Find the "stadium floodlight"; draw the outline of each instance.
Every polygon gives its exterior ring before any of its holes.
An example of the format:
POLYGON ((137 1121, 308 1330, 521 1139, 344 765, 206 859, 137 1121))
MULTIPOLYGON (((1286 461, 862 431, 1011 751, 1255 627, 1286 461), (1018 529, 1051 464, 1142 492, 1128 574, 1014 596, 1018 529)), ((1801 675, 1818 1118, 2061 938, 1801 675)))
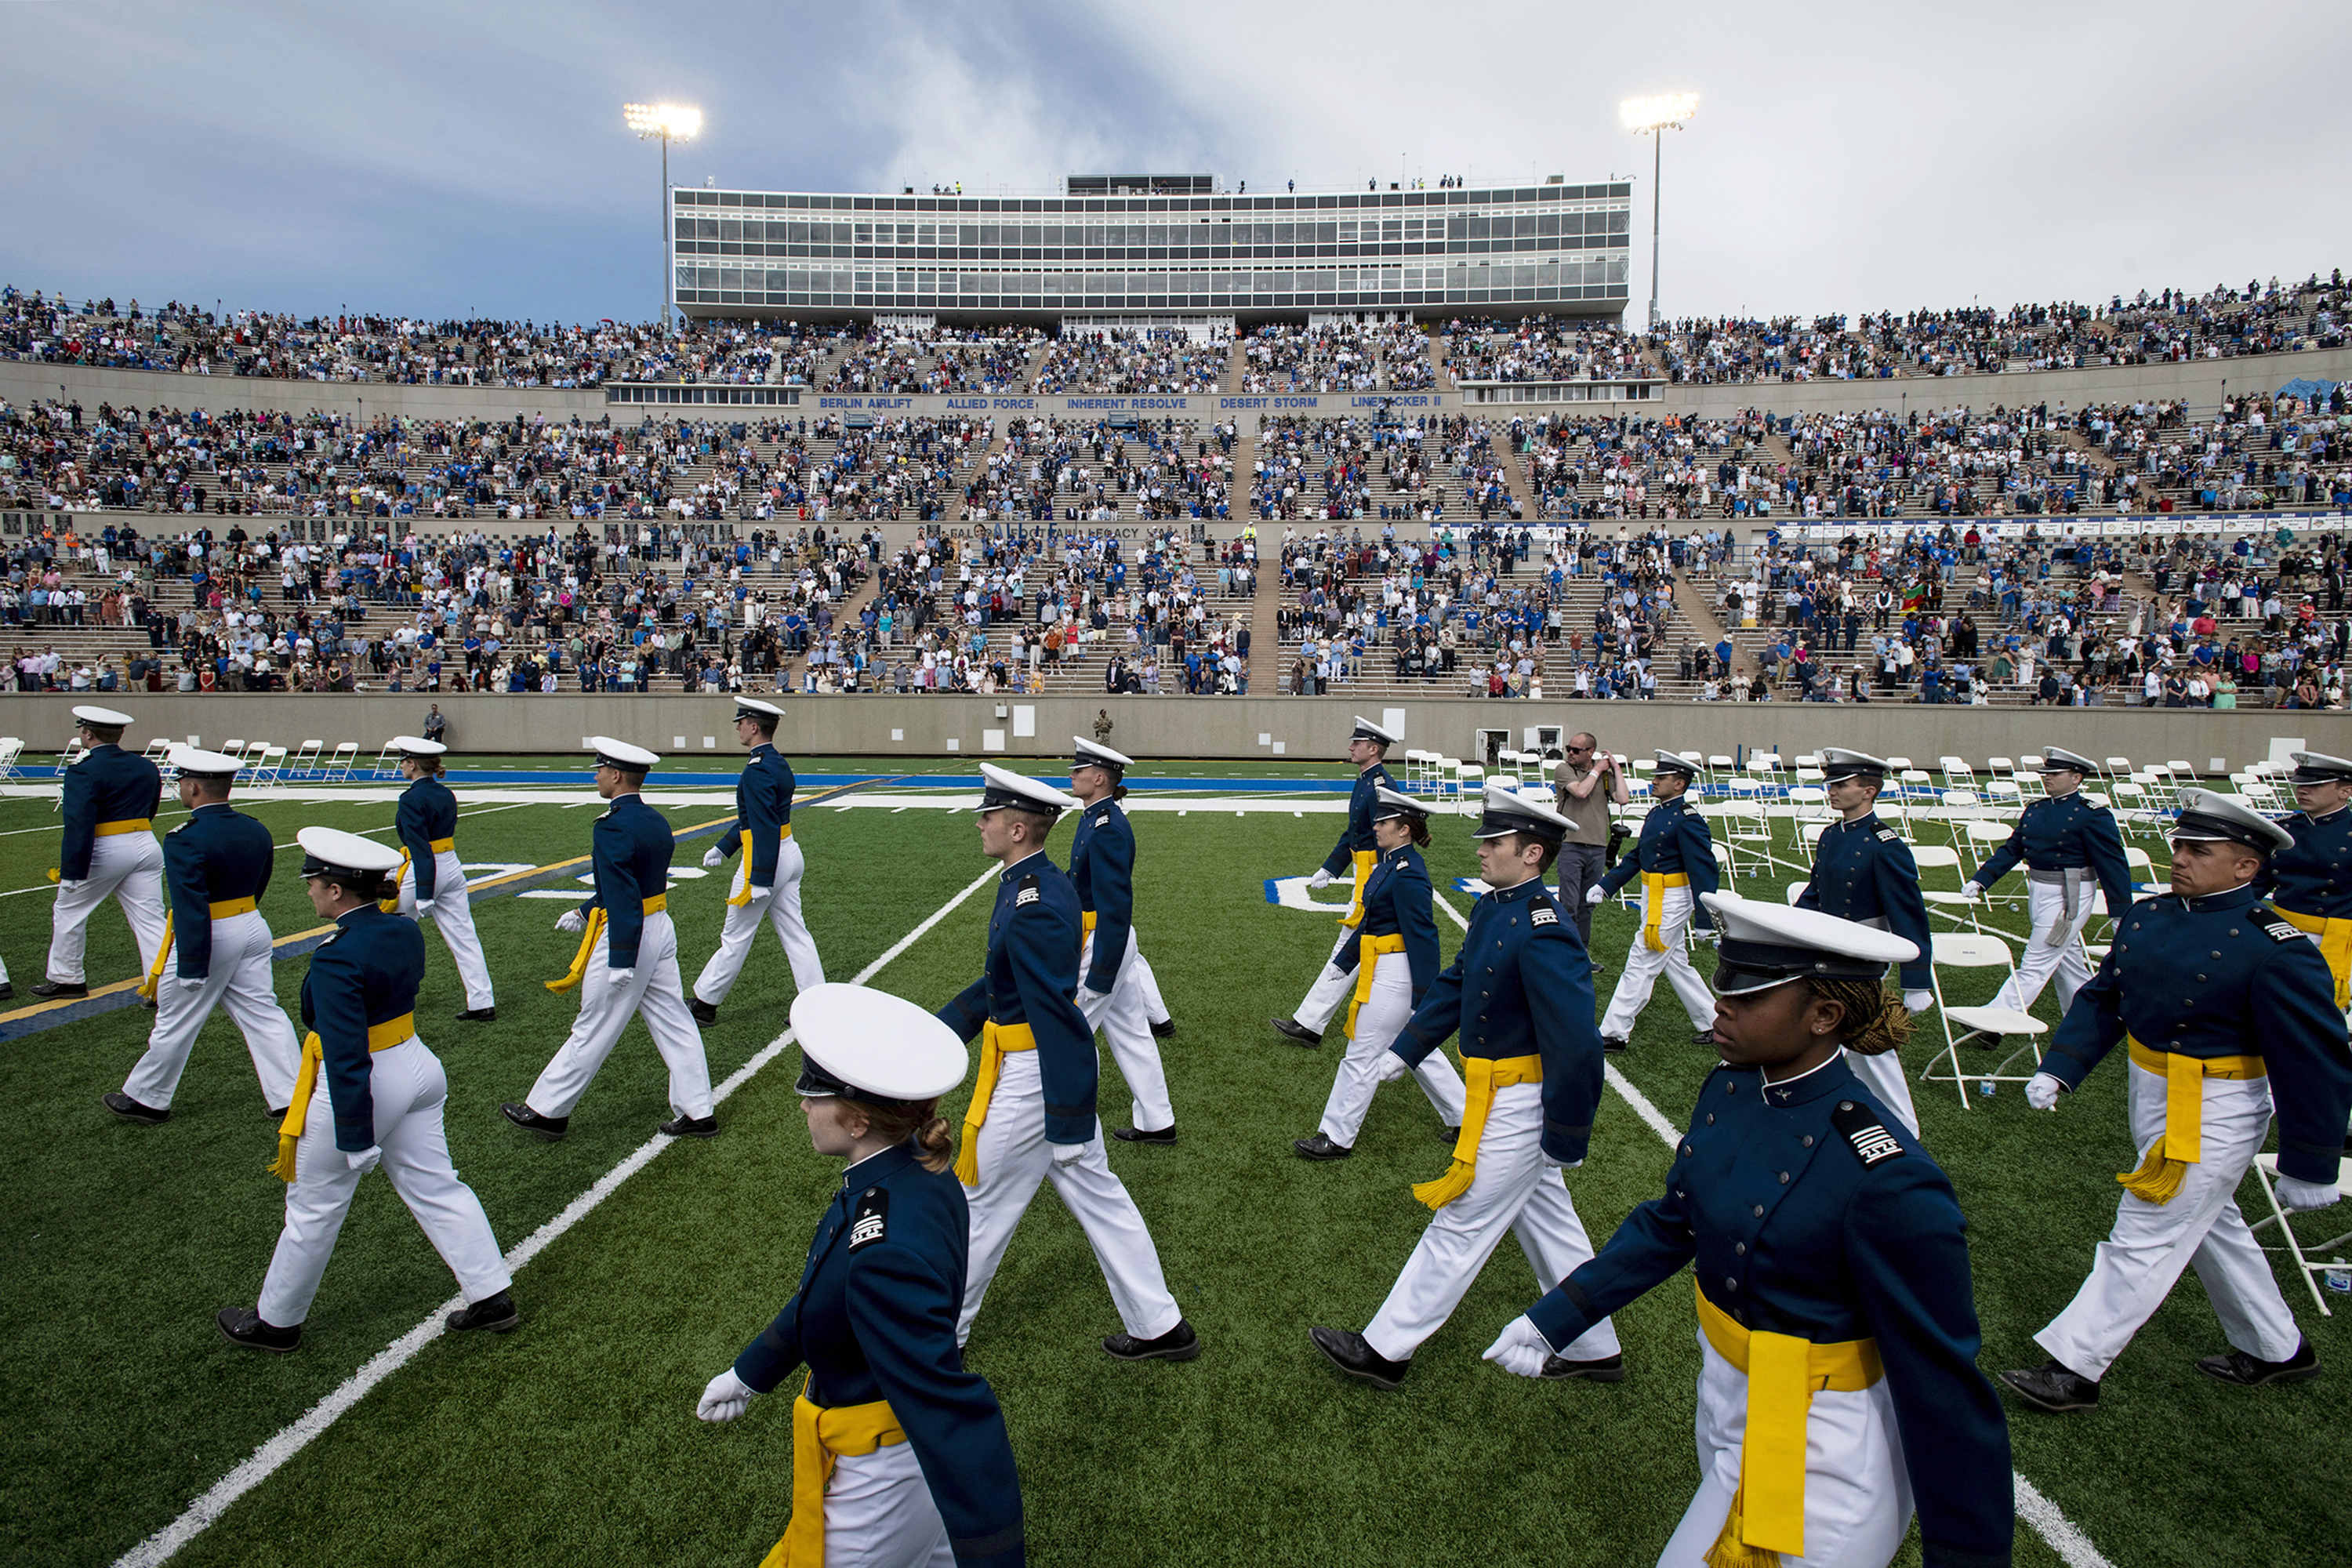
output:
POLYGON ((670 184, 667 172, 668 143, 691 140, 700 132, 703 116, 699 109, 674 104, 624 104, 625 124, 643 140, 658 138, 662 143, 662 222, 664 232, 664 278, 660 319, 666 329, 669 323, 674 282, 674 224, 670 210, 670 184))
POLYGON ((1659 324, 1659 234, 1661 207, 1659 177, 1662 174, 1663 132, 1681 129, 1696 114, 1699 103, 1696 93, 1675 93, 1625 100, 1621 102, 1621 114, 1624 127, 1634 133, 1654 135, 1654 184, 1653 286, 1649 312, 1649 326, 1654 331, 1659 324))

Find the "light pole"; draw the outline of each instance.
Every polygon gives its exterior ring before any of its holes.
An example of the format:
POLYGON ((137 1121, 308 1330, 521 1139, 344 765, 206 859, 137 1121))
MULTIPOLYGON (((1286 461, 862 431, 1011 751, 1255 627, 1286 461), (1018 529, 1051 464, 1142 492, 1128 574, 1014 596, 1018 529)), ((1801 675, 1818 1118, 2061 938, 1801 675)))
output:
POLYGON ((701 129, 702 114, 698 109, 671 104, 627 104, 623 107, 626 124, 642 140, 658 138, 662 143, 662 222, 665 237, 663 289, 660 321, 667 331, 674 286, 675 225, 670 207, 667 154, 670 142, 690 141, 701 129))
POLYGON ((1669 129, 1680 130, 1696 113, 1698 100, 1696 94, 1679 93, 1622 100, 1621 113, 1624 126, 1637 134, 1648 133, 1654 136, 1654 184, 1653 286, 1649 311, 1649 326, 1654 331, 1659 324, 1659 237, 1661 205, 1659 178, 1662 174, 1663 131, 1669 129))

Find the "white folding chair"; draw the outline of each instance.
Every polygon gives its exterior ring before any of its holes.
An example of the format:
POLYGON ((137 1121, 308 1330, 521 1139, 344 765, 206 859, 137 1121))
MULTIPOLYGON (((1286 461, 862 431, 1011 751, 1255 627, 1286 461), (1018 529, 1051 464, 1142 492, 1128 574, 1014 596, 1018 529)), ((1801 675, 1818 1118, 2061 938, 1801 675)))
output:
POLYGON ((1479 764, 1462 763, 1457 766, 1454 781, 1454 795, 1457 813, 1475 815, 1479 808, 1475 803, 1483 797, 1486 770, 1479 764))
MULTIPOLYGON (((2264 1243, 2265 1251, 2288 1253, 2323 1316, 2334 1315, 2313 1276, 2347 1269, 2342 1258, 2315 1263, 2308 1254, 2335 1252, 2352 1240, 2352 1230, 2320 1242, 2304 1243, 2294 1233, 2288 1214, 2278 1202, 2274 1186, 2279 1176, 2276 1153, 2258 1153, 2253 1166, 2273 1214, 2249 1227, 2257 1233, 2274 1224, 2279 1226, 2283 1244, 2273 1247, 2264 1243)), ((2336 1183, 2339 1187, 2352 1179, 2352 1158, 2340 1160, 2336 1183)))
POLYGON ((378 779, 398 778, 400 763, 404 755, 394 744, 387 741, 382 748, 371 770, 372 777, 378 779))
POLYGON ((317 738, 302 741, 287 765, 289 772, 306 778, 317 769, 323 742, 317 738))
POLYGON ((288 751, 284 746, 264 746, 252 765, 252 784, 257 790, 273 791, 282 790, 288 751))
POLYGON ((1958 850, 1948 845, 1914 845, 1912 852, 1920 879, 1922 897, 1931 917, 1941 917, 1977 934, 1985 934, 1978 918, 1979 901, 1959 891, 1958 886, 1966 879, 1958 850), (1927 885, 1930 871, 1950 871, 1955 887, 1937 889, 1927 885))
POLYGON ((2014 962, 2007 943, 1995 937, 1971 933, 1937 933, 1931 936, 1931 980, 1947 1043, 1920 1073, 1919 1081, 1954 1083, 1965 1109, 1969 1103, 1969 1085, 2029 1081, 2032 1074, 2011 1074, 2006 1069, 2021 1057, 2030 1054, 2037 1069, 2042 1059, 2038 1038, 2049 1026, 2028 1013, 1993 1006, 1949 1005, 1945 998, 1941 975, 1945 969, 2000 970, 2003 985, 2014 973, 2014 962), (1961 1065, 1955 1025, 1963 1033, 2027 1036, 2026 1047, 2004 1058, 1989 1072, 1969 1072, 1961 1065), (1948 1063, 1949 1072, 1937 1071, 1939 1065, 1948 1063))
POLYGON ((23 741, 17 737, 0 737, 0 781, 15 780, 22 777, 16 764, 23 752, 23 741))
POLYGON ((357 763, 357 743, 346 741, 337 745, 323 770, 327 782, 348 782, 357 763))

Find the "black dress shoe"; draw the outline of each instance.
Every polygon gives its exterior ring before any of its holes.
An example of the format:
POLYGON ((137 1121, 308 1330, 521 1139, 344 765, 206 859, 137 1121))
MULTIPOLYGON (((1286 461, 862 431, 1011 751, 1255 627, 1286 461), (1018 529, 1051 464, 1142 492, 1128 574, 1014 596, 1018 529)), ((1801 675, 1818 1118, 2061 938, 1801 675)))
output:
POLYGON ((505 1102, 499 1107, 503 1116, 516 1126, 539 1133, 551 1141, 562 1138, 568 1128, 568 1117, 552 1118, 541 1115, 523 1103, 505 1102))
POLYGON ((1570 1361, 1555 1354, 1546 1356, 1538 1375, 1543 1381, 1580 1380, 1608 1384, 1625 1381, 1626 1373, 1622 1354, 1585 1361, 1570 1361))
POLYGON ((1709 1028, 1694 1031, 1693 1043, 1697 1046, 1710 1049, 1714 1049, 1716 1045, 1713 1028, 1709 1028))
POLYGON ((681 1113, 673 1119, 658 1123, 658 1131, 665 1134, 675 1137, 711 1138, 717 1136, 719 1129, 715 1114, 698 1119, 681 1113))
POLYGON ((85 997, 89 994, 89 987, 86 983, 60 983, 45 979, 29 988, 33 995, 44 998, 85 997))
POLYGON ((1336 1143, 1325 1133, 1318 1130, 1313 1136, 1294 1141, 1293 1147, 1299 1155, 1311 1161, 1330 1161, 1349 1158, 1352 1154, 1352 1147, 1336 1143))
POLYGON ((1397 1390, 1410 1368, 1410 1361, 1391 1361, 1372 1350, 1359 1332, 1319 1327, 1309 1328, 1310 1342, 1344 1373, 1388 1391, 1397 1390))
POLYGON ((497 1008, 493 1005, 478 1009, 472 1008, 461 1011, 455 1016, 457 1021, 467 1022, 493 1022, 497 1016, 497 1008))
POLYGON ((1173 1145, 1177 1141, 1177 1128, 1172 1123, 1166 1128, 1148 1131, 1131 1127, 1126 1127, 1114 1130, 1112 1135, 1122 1142, 1173 1145))
POLYGON ((1439 1131, 1441 1141, 1450 1146, 1458 1142, 1461 1131, 1458 1125, 1440 1125, 1439 1131))
POLYGON ((268 1121, 281 1124, 288 1113, 289 1108, 266 1109, 266 1116, 268 1121))
POLYGON ((698 1024, 707 1026, 715 1023, 718 1014, 717 1005, 689 995, 688 1002, 689 1012, 698 1024))
POLYGON ((120 1118, 147 1124, 160 1124, 167 1121, 170 1114, 168 1108, 154 1108, 137 1101, 121 1091, 110 1091, 102 1096, 102 1104, 120 1118))
POLYGON ((2200 1358, 2196 1364, 2200 1371, 2226 1383, 2251 1387, 2276 1382, 2298 1382, 2317 1379, 2321 1368, 2315 1350, 2306 1337, 2300 1339, 2296 1351, 2285 1361, 2269 1363, 2234 1347, 2222 1353, 2200 1358))
POLYGON ((2000 1047, 2004 1038, 2002 1035, 1981 1030, 1975 1030, 1958 1037, 1954 1043, 1958 1046, 1978 1049, 1993 1049, 2000 1047))
POLYGON ((268 1323, 254 1309, 230 1307, 222 1310, 215 1317, 216 1325, 225 1337, 238 1345, 280 1353, 291 1352, 299 1346, 301 1335, 301 1326, 280 1327, 268 1323))
POLYGON ((1149 1026, 1151 1034, 1156 1037, 1163 1039, 1172 1037, 1177 1031, 1176 1022, 1171 1018, 1149 1023, 1149 1026))
POLYGON ((1629 1041, 1622 1037, 1603 1037, 1602 1043, 1605 1055, 1622 1055, 1628 1050, 1629 1041))
POLYGON ((0 1000, 12 998, 15 994, 13 984, 5 981, 0 981, 0 1000))
POLYGON ((449 1314, 446 1320, 446 1327, 451 1332, 483 1330, 502 1334, 511 1330, 520 1322, 520 1313, 509 1292, 502 1289, 488 1298, 471 1303, 462 1310, 449 1314))
POLYGON ((155 997, 142 997, 140 1005, 144 1010, 152 1011, 159 1011, 159 1000, 155 997))
POLYGON ((1322 1042, 1322 1036, 1318 1032, 1309 1030, 1291 1018, 1279 1017, 1268 1020, 1272 1026, 1279 1033, 1296 1044, 1308 1047, 1318 1047, 1322 1042))
POLYGON ((1123 1332, 1106 1337, 1101 1342, 1106 1352, 1117 1359, 1133 1361, 1155 1359, 1186 1361, 1197 1358, 1202 1349, 1196 1333, 1188 1321, 1180 1318, 1179 1323, 1166 1333, 1154 1339, 1140 1340, 1123 1332))
POLYGON ((2036 1369, 2001 1372, 1999 1380, 2032 1407, 2053 1414, 2096 1409, 2099 1394, 2099 1383, 2076 1374, 2053 1358, 2036 1369))

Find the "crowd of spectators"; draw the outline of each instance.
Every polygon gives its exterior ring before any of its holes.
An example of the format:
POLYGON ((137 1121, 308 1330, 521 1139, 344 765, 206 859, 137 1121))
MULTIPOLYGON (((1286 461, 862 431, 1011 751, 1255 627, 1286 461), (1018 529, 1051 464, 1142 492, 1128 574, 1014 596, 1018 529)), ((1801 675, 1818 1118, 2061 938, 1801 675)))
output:
POLYGON ((1099 394, 1118 395, 1161 395, 1214 394, 1221 388, 1231 356, 1231 338, 1220 330, 1197 340, 1178 329, 1107 331, 1098 329, 1067 331, 1051 341, 1032 373, 1029 390, 1037 395, 1099 394))

